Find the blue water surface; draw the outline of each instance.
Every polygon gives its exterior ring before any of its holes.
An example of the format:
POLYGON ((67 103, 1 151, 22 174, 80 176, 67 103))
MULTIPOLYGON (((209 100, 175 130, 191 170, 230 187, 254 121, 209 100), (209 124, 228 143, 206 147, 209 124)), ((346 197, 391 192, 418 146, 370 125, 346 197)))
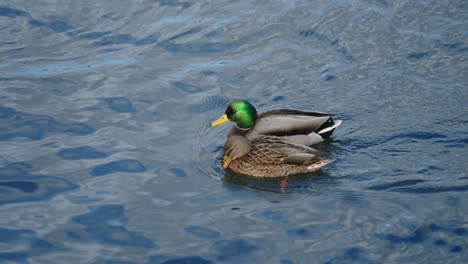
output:
POLYGON ((374 0, 350 1, 223 1, 161 0, 127 1, 18 1, 0 1, 0 263, 101 263, 105 264, 182 263, 270 263, 287 264, 310 263, 464 263, 468 257, 468 167, 466 146, 468 142, 468 1, 396 1, 374 0), (343 124, 335 132, 332 139, 314 146, 337 160, 314 173, 291 176, 286 179, 254 179, 220 169, 223 143, 231 124, 213 128, 208 125, 221 115, 229 101, 236 98, 247 98, 260 110, 287 107, 337 113, 343 124))

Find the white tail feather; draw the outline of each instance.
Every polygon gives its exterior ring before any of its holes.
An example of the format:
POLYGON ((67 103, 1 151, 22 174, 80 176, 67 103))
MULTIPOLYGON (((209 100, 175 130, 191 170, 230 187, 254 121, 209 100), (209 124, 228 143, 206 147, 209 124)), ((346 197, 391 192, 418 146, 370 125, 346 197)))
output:
POLYGON ((330 131, 334 129, 339 126, 342 122, 342 120, 335 120, 334 122, 336 123, 333 125, 334 126, 328 127, 318 132, 318 134, 322 134, 330 131))

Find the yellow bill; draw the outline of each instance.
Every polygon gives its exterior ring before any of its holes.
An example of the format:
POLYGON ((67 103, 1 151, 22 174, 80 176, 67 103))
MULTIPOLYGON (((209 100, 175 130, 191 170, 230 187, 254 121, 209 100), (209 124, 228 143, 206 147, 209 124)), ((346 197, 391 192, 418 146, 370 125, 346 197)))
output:
POLYGON ((228 168, 233 159, 227 156, 224 156, 224 162, 221 168, 222 169, 224 170, 228 168))
POLYGON ((218 126, 222 124, 226 123, 230 121, 225 113, 222 117, 215 121, 211 123, 211 126, 218 126))

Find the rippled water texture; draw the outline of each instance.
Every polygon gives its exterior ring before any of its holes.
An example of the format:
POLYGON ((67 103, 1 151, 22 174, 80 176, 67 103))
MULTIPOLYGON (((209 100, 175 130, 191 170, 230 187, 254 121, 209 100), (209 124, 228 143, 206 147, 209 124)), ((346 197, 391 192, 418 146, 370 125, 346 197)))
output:
POLYGON ((377 0, 347 1, 194 1, 190 0, 94 1, 18 1, 0 1, 0 263, 271 263, 286 264, 309 263, 463 263, 468 257, 468 177, 467 173, 468 103, 468 5, 466 1, 399 1, 377 0), (317 172, 289 177, 286 184, 279 179, 259 180, 220 170, 222 148, 229 125, 212 128, 208 124, 222 114, 228 102, 235 98, 246 98, 260 109, 288 107, 337 113, 344 122, 331 139, 315 147, 337 160, 317 172))

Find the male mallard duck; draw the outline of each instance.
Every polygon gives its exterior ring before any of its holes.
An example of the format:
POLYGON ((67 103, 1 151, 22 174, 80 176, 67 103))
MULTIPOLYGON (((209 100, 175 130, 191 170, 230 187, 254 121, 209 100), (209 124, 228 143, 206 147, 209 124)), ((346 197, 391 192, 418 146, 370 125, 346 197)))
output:
POLYGON ((294 143, 308 146, 322 141, 330 136, 336 127, 340 125, 342 121, 332 119, 333 114, 292 109, 274 109, 261 112, 257 115, 257 111, 250 103, 245 100, 235 100, 229 104, 223 116, 211 124, 211 126, 217 126, 230 121, 237 123, 230 131, 228 137, 236 135, 245 136, 251 141, 261 135, 282 136, 286 136, 287 140, 294 143))
POLYGON ((221 168, 225 169, 229 168, 233 171, 258 177, 277 177, 286 176, 292 174, 312 172, 319 169, 325 165, 335 160, 331 159, 318 159, 323 153, 306 146, 292 143, 283 137, 269 136, 259 136, 251 142, 246 138, 242 136, 230 136, 227 140, 224 146, 224 162, 221 168))

